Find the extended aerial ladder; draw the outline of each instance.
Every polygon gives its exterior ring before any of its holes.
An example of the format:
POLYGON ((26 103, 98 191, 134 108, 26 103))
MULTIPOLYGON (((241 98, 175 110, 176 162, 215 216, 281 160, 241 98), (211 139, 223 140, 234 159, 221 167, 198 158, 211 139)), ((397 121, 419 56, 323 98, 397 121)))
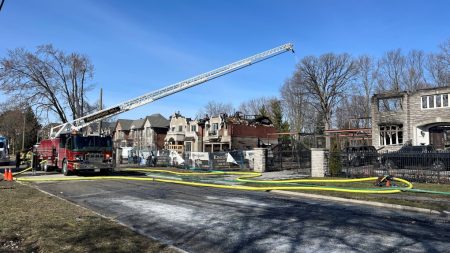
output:
POLYGON ((293 44, 289 43, 274 48, 249 57, 224 66, 216 69, 182 81, 132 99, 116 105, 79 118, 69 122, 56 126, 51 129, 50 137, 53 138, 57 137, 62 133, 66 133, 74 130, 77 131, 91 124, 144 105, 154 101, 200 84, 240 69, 283 53, 289 51, 293 51, 293 44))

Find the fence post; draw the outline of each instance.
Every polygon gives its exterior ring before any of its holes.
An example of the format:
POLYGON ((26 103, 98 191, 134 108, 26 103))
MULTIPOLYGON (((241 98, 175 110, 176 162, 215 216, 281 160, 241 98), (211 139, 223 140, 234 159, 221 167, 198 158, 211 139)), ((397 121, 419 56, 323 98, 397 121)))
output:
POLYGON ((121 151, 123 150, 120 148, 116 148, 115 157, 115 167, 118 168, 121 163, 122 153, 121 151))
POLYGON ((311 148, 311 176, 314 177, 325 177, 325 155, 326 149, 320 148, 311 148))
POLYGON ((265 148, 254 148, 254 159, 253 170, 256 172, 265 172, 266 168, 266 159, 267 149, 265 148))

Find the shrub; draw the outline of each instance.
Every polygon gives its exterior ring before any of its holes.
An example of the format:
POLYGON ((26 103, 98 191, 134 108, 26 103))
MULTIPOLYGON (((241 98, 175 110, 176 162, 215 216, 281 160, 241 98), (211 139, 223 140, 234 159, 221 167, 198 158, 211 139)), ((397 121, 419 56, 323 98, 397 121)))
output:
POLYGON ((338 176, 341 174, 342 166, 341 155, 341 151, 339 146, 337 142, 334 142, 331 147, 330 151, 329 162, 328 161, 329 172, 331 175, 332 176, 338 176))

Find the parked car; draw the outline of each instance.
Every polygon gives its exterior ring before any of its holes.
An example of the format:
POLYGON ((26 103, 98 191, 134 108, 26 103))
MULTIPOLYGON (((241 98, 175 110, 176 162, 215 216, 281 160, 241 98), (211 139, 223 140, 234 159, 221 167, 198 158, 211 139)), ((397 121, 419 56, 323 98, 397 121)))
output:
POLYGON ((341 153, 344 165, 357 167, 363 165, 375 164, 377 162, 378 156, 377 150, 376 150, 374 146, 357 146, 355 147, 347 147, 343 149, 341 153))
POLYGON ((381 155, 381 163, 388 168, 393 168, 416 167, 418 166, 423 167, 429 167, 435 170, 444 170, 450 168, 450 152, 446 151, 437 151, 430 145, 424 145, 420 146, 403 146, 400 150, 393 152, 389 152, 381 155))

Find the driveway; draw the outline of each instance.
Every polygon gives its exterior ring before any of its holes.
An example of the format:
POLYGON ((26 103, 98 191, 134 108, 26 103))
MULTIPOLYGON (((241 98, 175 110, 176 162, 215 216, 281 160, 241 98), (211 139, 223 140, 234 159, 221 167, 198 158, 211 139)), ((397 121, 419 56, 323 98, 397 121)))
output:
POLYGON ((421 214, 379 209, 372 207, 360 206, 329 201, 296 198, 265 192, 254 192, 194 187, 153 182, 125 181, 71 181, 69 182, 48 182, 35 184, 41 189, 91 209, 106 216, 113 218, 138 232, 190 252, 416 252, 447 252, 450 247, 450 224, 445 220, 421 214))

